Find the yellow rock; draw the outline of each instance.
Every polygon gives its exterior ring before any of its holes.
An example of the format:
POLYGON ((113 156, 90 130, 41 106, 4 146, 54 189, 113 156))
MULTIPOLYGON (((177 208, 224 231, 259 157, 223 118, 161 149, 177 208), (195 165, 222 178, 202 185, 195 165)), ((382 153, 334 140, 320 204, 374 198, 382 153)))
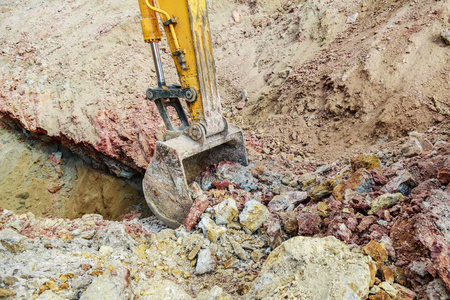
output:
POLYGON ((336 185, 336 180, 332 179, 327 179, 319 185, 313 188, 310 196, 313 201, 317 201, 321 199, 329 196, 332 194, 333 190, 336 185))
POLYGON ((376 262, 386 262, 388 259, 387 251, 386 250, 383 243, 380 243, 373 240, 372 240, 363 248, 363 252, 368 255, 372 257, 376 262))
POLYGON ((320 216, 323 217, 328 217, 329 213, 328 206, 326 202, 319 202, 317 206, 317 210, 318 210, 320 216))
POLYGON ((149 248, 144 244, 142 244, 140 245, 134 249, 135 252, 137 256, 141 259, 146 259, 146 256, 145 251, 149 248))
POLYGON ((351 166, 354 172, 355 171, 362 168, 363 168, 369 171, 370 171, 377 168, 381 168, 381 165, 377 155, 359 155, 357 156, 352 158, 351 161, 351 166))

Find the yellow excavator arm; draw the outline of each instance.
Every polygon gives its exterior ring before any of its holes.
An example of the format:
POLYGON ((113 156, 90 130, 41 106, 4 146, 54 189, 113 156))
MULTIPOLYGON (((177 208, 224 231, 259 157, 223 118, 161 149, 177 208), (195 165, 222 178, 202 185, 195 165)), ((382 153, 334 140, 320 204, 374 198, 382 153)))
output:
POLYGON ((142 17, 141 24, 145 43, 150 43, 158 81, 158 87, 148 89, 146 93, 147 99, 155 102, 167 129, 164 135, 164 141, 157 141, 155 152, 144 177, 143 186, 146 200, 154 214, 168 226, 176 227, 182 224, 192 204, 191 193, 189 186, 193 179, 208 166, 221 161, 233 161, 246 165, 247 161, 242 129, 229 123, 223 118, 220 97, 218 90, 205 0, 138 0, 142 17), (158 44, 162 40, 158 17, 164 29, 181 85, 166 85, 158 44), (180 126, 175 127, 167 111, 169 106, 175 108, 180 126), (186 102, 189 112, 190 122, 181 104, 180 99, 186 102))

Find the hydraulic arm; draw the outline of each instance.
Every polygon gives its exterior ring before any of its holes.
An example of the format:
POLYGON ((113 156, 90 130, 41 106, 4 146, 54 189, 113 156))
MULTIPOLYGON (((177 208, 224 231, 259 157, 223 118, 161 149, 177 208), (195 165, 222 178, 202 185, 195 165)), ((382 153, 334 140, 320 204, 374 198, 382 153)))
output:
POLYGON ((164 134, 164 141, 157 141, 155 152, 146 172, 143 183, 145 197, 153 213, 167 225, 171 227, 176 227, 182 224, 192 204, 191 193, 189 186, 193 179, 208 166, 221 161, 232 161, 247 165, 245 146, 242 131, 238 126, 228 123, 222 115, 222 109, 215 74, 215 67, 212 53, 210 31, 205 0, 138 0, 142 17, 141 23, 145 42, 150 43, 156 71, 158 86, 147 90, 146 95, 148 100, 154 101, 165 124, 167 130, 164 134), (181 85, 166 85, 158 44, 162 38, 158 18, 162 23, 181 85), (167 107, 175 108, 178 126, 174 125, 168 112, 167 107), (180 99, 186 100, 190 121, 183 108, 180 99))

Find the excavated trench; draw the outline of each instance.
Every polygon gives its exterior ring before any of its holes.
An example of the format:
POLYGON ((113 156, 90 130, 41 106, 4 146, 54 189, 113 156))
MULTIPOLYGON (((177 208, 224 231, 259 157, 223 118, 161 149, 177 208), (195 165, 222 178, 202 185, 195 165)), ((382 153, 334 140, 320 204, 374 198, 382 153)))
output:
POLYGON ((99 214, 108 220, 122 220, 124 215, 133 210, 138 211, 145 216, 150 213, 142 193, 141 182, 142 178, 138 176, 131 179, 125 180, 95 169, 87 162, 59 143, 50 141, 45 137, 38 138, 25 130, 20 132, 5 125, 0 124, 0 173, 1 208, 7 209, 19 214, 32 213, 38 217, 53 217, 75 219, 87 214, 99 214))

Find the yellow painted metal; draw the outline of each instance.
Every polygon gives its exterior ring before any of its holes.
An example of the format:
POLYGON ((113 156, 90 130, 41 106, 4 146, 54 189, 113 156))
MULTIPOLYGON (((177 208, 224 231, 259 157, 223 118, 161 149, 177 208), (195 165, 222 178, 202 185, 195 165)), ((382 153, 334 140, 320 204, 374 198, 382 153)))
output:
MULTIPOLYGON (((197 99, 193 102, 188 103, 189 111, 191 118, 193 122, 201 122, 206 128, 207 136, 223 131, 225 125, 222 119, 222 114, 219 94, 217 90, 215 74, 215 69, 212 54, 209 23, 207 18, 206 5, 206 0, 155 0, 158 6, 165 11, 172 17, 176 18, 175 32, 178 37, 179 44, 185 55, 187 69, 183 70, 175 57, 173 57, 178 73, 182 88, 192 87, 197 91, 197 99)), ((172 53, 176 51, 176 46, 170 35, 170 29, 165 27, 166 36, 172 53)))
MULTIPOLYGON (((165 16, 166 20, 170 19, 170 15, 167 12, 156 7, 149 2, 149 0, 145 0, 145 2, 148 8, 153 11, 156 12, 157 12, 165 16)), ((174 28, 173 24, 169 24, 169 28, 171 36, 174 42, 174 44, 177 50, 176 51, 180 50, 180 48, 176 34, 174 28)), ((156 2, 157 5, 157 0, 155 0, 156 2)))
MULTIPOLYGON (((159 7, 167 12, 177 19, 175 29, 181 48, 184 52, 187 69, 183 71, 175 56, 173 58, 180 80, 181 85, 183 88, 192 87, 197 91, 197 99, 193 103, 189 103, 189 113, 193 122, 197 122, 203 120, 203 108, 201 100, 202 95, 199 92, 199 85, 197 77, 197 68, 192 34, 191 29, 190 19, 188 5, 187 1, 173 0, 162 0, 158 2, 159 7)), ((170 37, 170 32, 166 26, 165 29, 169 46, 172 52, 177 51, 175 43, 170 37)))
MULTIPOLYGON (((146 3, 146 0, 139 0, 139 5, 142 17, 141 21, 141 25, 143 33, 144 41, 148 43, 155 42, 160 42, 162 33, 159 28, 158 20, 155 11, 149 9, 146 3)), ((148 0, 151 1, 153 4, 152 0, 148 0)))

